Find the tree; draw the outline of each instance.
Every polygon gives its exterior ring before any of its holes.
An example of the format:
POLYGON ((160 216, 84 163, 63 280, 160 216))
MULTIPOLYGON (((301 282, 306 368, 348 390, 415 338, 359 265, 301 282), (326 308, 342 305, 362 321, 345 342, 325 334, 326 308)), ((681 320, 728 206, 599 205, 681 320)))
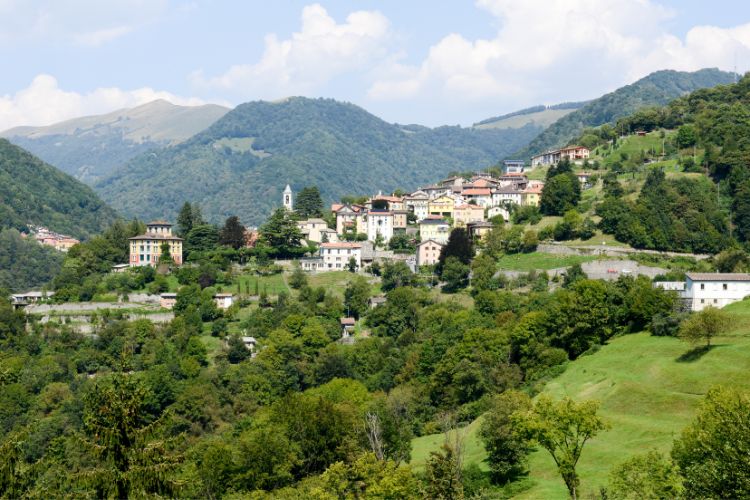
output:
POLYGON ((472 281, 472 287, 475 292, 480 292, 484 290, 490 290, 494 288, 496 284, 493 278, 497 270, 495 260, 486 253, 482 253, 473 260, 471 265, 472 281))
POLYGON ((381 273, 382 276, 381 289, 386 292, 399 287, 410 286, 414 284, 414 275, 411 271, 406 263, 402 261, 397 261, 393 262, 387 262, 383 265, 381 273))
POLYGON ((301 218, 322 217, 323 213, 323 203, 320 192, 317 186, 303 188, 297 195, 294 206, 296 212, 301 218))
POLYGON ((289 284, 291 288, 298 290, 304 286, 308 284, 307 275, 302 269, 298 262, 294 267, 293 271, 289 279, 289 284))
POLYGON ((388 243, 388 248, 395 251, 414 252, 416 249, 416 245, 413 238, 405 233, 397 233, 392 236, 388 243))
POLYGON ((525 412, 530 410, 532 406, 531 400, 526 394, 513 390, 509 390, 494 397, 490 410, 485 414, 479 434, 488 453, 488 460, 494 481, 501 484, 511 481, 524 471, 526 457, 530 450, 529 443, 516 430, 513 425, 512 415, 517 412, 525 412))
POLYGON ((174 496, 179 483, 170 477, 179 464, 182 458, 168 450, 167 441, 155 439, 160 421, 149 423, 149 416, 144 406, 148 395, 142 383, 132 375, 116 373, 107 380, 99 380, 84 399, 83 421, 88 437, 84 442, 97 459, 95 468, 76 474, 78 481, 96 489, 98 496, 125 498, 154 494, 174 496))
POLYGON ((432 451, 426 465, 426 469, 427 489, 426 487, 427 498, 446 500, 459 500, 464 498, 464 493, 460 475, 460 462, 453 447, 445 442, 439 451, 432 451))
POLYGON ((651 451, 645 454, 634 456, 614 468, 611 472, 607 494, 613 498, 627 500, 682 498, 683 489, 682 482, 678 469, 671 461, 662 454, 656 451, 651 451))
POLYGON ((464 228, 454 228, 450 234, 446 245, 442 248, 436 268, 436 275, 441 276, 442 271, 448 257, 456 257, 462 263, 468 265, 474 257, 474 250, 472 242, 469 236, 468 231, 464 228))
POLYGON ((245 229, 237 216, 229 216, 226 220, 224 225, 219 232, 219 243, 222 245, 229 246, 235 249, 243 248, 245 244, 245 229))
POLYGON ((546 215, 561 215, 577 206, 581 196, 580 183, 575 175, 568 172, 555 175, 545 183, 540 201, 540 211, 546 215))
POLYGON ((609 425, 597 414, 599 403, 594 401, 586 401, 578 403, 567 397, 560 401, 554 401, 549 395, 541 394, 531 410, 514 414, 513 421, 521 436, 536 442, 550 453, 566 486, 571 497, 576 500, 580 481, 576 471, 576 466, 586 443, 600 432, 607 429, 609 425))
POLYGON ((185 238, 192 228, 193 226, 193 209, 190 203, 186 201, 183 205, 179 212, 177 219, 177 234, 182 237, 185 238))
POLYGON ((273 249, 278 256, 282 257, 288 257, 297 254, 300 247, 302 236, 296 221, 287 210, 281 208, 276 210, 260 229, 260 237, 264 243, 273 249))
POLYGON ((579 263, 576 263, 568 268, 564 274, 563 282, 562 286, 565 288, 569 288, 578 281, 588 279, 586 274, 579 263))
POLYGON ((218 232, 214 226, 209 224, 194 225, 187 235, 185 243, 186 249, 189 252, 203 252, 210 251, 216 248, 218 242, 219 236, 218 232))
POLYGON ((679 336, 683 339, 693 344, 697 343, 701 340, 705 340, 707 347, 711 345, 711 339, 715 336, 728 330, 731 325, 731 318, 725 311, 709 306, 689 317, 680 325, 679 336))
POLYGON ((695 129, 692 125, 683 125, 679 127, 679 128, 675 138, 676 143, 679 148, 686 148, 695 145, 697 141, 695 129))
POLYGON ((350 257, 348 262, 347 265, 347 270, 352 273, 354 273, 357 271, 358 265, 357 267, 357 262, 354 256, 350 257))
POLYGON ((362 276, 357 276, 347 284, 344 294, 344 304, 348 311, 348 315, 358 318, 368 310, 369 306, 369 301, 371 289, 370 285, 366 278, 362 276))
POLYGON ((455 256, 451 256, 446 259, 442 274, 442 279, 446 282, 442 289, 449 293, 453 293, 468 286, 468 282, 470 271, 469 266, 463 263, 455 256))
POLYGON ((710 390, 701 404, 695 419, 675 442, 671 454, 672 458, 680 471, 685 489, 684 498, 747 498, 750 488, 750 456, 747 451, 750 447, 750 398, 747 393, 726 387, 717 387, 710 390))

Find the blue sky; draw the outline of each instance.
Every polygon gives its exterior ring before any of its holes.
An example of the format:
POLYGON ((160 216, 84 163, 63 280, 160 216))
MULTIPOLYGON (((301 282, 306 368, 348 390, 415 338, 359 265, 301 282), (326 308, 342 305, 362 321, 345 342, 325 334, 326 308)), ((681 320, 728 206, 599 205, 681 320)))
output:
POLYGON ((694 70, 703 67, 750 70, 750 3, 741 1, 613 0, 456 0, 310 1, 46 0, 0 0, 0 53, 3 76, 0 80, 0 129, 23 124, 46 124, 85 114, 100 113, 162 97, 183 104, 215 102, 231 105, 255 99, 277 99, 290 95, 323 96, 354 102, 388 121, 428 124, 465 124, 532 105, 591 98, 631 82, 657 69, 694 70))

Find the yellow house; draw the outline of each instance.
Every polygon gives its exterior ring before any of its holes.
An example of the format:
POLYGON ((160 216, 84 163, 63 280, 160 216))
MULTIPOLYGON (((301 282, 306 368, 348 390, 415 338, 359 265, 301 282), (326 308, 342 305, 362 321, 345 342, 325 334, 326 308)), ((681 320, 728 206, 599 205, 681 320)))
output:
POLYGON ((422 241, 432 240, 442 244, 447 242, 450 232, 450 226, 446 220, 434 218, 427 218, 419 222, 420 237, 422 241))
POLYGON ((464 205, 459 205, 454 207, 454 217, 453 219, 455 227, 465 227, 468 223, 481 221, 485 220, 484 212, 484 208, 478 205, 466 204, 464 205))
POLYGON ((428 206, 428 215, 434 215, 453 218, 454 216, 455 199, 452 196, 444 195, 429 201, 428 206))
POLYGON ((543 184, 534 184, 536 185, 531 185, 521 192, 521 206, 539 206, 541 195, 543 188, 543 184))
POLYGON ((182 265, 182 246, 183 240, 177 237, 172 234, 171 224, 165 221, 155 221, 147 224, 147 229, 146 233, 135 237, 129 238, 130 250, 130 256, 129 263, 130 267, 143 266, 148 265, 155 267, 159 262, 161 255, 161 244, 166 243, 169 245, 170 255, 176 265, 182 265))

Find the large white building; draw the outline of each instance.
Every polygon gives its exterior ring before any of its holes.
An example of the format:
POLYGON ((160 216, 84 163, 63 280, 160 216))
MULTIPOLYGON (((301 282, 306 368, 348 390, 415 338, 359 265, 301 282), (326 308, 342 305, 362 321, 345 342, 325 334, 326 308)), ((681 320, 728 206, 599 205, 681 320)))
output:
POLYGON ((699 311, 706 307, 710 306, 721 308, 731 303, 739 301, 750 295, 750 274, 742 273, 687 273, 684 291, 680 292, 682 297, 692 311, 699 311))
POLYGON ((382 237, 383 243, 386 244, 393 237, 394 223, 394 213, 386 210, 369 210, 366 215, 367 230, 368 240, 374 242, 376 241, 378 234, 382 237))
POLYGON ((355 260, 357 269, 361 269, 362 249, 362 245, 358 243, 344 242, 338 242, 336 243, 322 243, 319 250, 322 263, 323 270, 343 270, 347 269, 351 258, 355 260))

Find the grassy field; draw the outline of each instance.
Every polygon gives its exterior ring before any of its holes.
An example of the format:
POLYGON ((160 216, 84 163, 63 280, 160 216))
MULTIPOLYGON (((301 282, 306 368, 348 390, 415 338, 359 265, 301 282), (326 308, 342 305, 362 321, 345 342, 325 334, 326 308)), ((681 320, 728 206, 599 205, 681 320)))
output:
MULTIPOLYGON (((311 287, 324 287, 327 291, 331 291, 340 298, 343 298, 344 292, 349 283, 358 275, 347 271, 332 271, 308 275, 308 282, 311 287)), ((372 276, 367 275, 366 278, 373 282, 371 292, 374 296, 381 293, 379 282, 374 282, 372 276)))
POLYGON ((289 292, 290 289, 285 280, 283 273, 267 276, 258 276, 254 274, 244 274, 237 276, 232 284, 224 287, 226 292, 236 293, 237 289, 237 283, 240 283, 242 293, 254 294, 256 281, 258 284, 259 293, 263 293, 264 287, 269 295, 276 295, 282 291, 289 292))
MULTIPOLYGON (((558 398, 569 396, 578 400, 593 399, 601 401, 601 414, 611 423, 612 429, 601 434, 586 445, 578 467, 581 476, 582 498, 597 491, 600 486, 605 486, 611 468, 631 456, 653 449, 667 452, 684 427, 691 421, 702 398, 711 387, 721 384, 750 389, 750 381, 747 377, 747 367, 750 363, 750 300, 726 307, 736 320, 733 331, 715 340, 715 347, 698 359, 685 359, 690 346, 676 338, 652 337, 646 334, 628 335, 615 339, 595 354, 583 357, 571 363, 565 372, 546 386, 544 391, 558 398)), ((568 495, 547 451, 537 450, 530 456, 528 481, 532 486, 517 497, 525 499, 565 499, 568 495)), ((418 468, 423 465, 430 451, 437 449, 443 438, 440 434, 415 439, 411 462, 418 468)), ((468 429, 466 441, 467 463, 482 463, 485 457, 477 433, 479 422, 475 421, 468 429)))
POLYGON ((546 270, 570 266, 597 259, 593 256, 563 255, 557 255, 539 252, 531 252, 533 253, 521 254, 505 255, 498 260, 498 266, 500 269, 521 271, 527 272, 533 270, 546 270))

